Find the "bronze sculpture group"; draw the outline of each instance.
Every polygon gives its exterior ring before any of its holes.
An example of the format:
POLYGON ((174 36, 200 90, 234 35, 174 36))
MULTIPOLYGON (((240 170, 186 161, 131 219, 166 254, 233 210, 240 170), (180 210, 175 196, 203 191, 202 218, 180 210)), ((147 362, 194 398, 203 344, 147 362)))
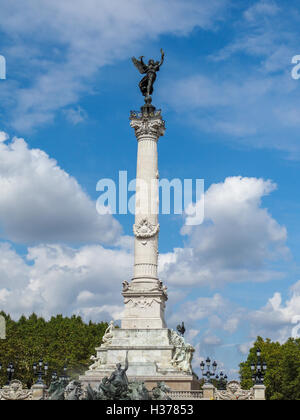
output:
POLYGON ((97 389, 93 389, 89 384, 86 390, 83 390, 80 382, 76 381, 67 382, 61 379, 57 379, 52 382, 48 390, 46 399, 51 400, 170 400, 170 398, 167 394, 170 389, 162 382, 158 382, 156 387, 150 392, 147 389, 144 382, 133 381, 129 382, 126 373, 128 369, 128 358, 126 355, 125 366, 123 369, 121 364, 117 364, 116 369, 109 378, 107 377, 103 378, 97 389))

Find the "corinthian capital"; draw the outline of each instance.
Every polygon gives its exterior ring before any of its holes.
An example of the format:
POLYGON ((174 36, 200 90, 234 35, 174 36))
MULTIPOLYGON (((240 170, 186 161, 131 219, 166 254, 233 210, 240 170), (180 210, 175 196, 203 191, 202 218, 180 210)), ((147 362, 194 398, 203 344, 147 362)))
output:
POLYGON ((149 135, 158 139, 159 137, 164 135, 165 129, 165 123, 162 119, 161 117, 147 117, 143 116, 142 118, 135 117, 131 118, 131 124, 130 122, 131 127, 135 129, 135 133, 137 138, 138 138, 145 135, 149 135))

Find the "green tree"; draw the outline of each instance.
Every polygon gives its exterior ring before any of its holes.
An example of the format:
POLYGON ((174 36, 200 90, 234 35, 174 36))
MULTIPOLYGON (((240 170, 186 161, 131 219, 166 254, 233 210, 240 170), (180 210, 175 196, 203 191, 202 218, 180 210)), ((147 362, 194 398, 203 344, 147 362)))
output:
POLYGON ((248 389, 253 386, 252 379, 251 364, 252 362, 256 364, 257 360, 256 352, 257 348, 261 348, 261 359, 267 363, 267 369, 264 382, 266 386, 266 398, 272 400, 300 400, 300 340, 290 339, 284 344, 273 342, 269 339, 265 340, 259 336, 250 351, 246 362, 240 364, 240 371, 241 383, 244 388, 248 389))
POLYGON ((82 321, 81 317, 75 315, 70 318, 59 315, 52 317, 48 322, 34 314, 27 318, 23 316, 17 321, 12 320, 9 315, 2 313, 6 320, 6 324, 7 336, 6 340, 0 340, 0 361, 3 367, 0 373, 0 386, 6 383, 6 367, 11 362, 15 363, 15 373, 14 377, 20 380, 29 387, 36 381, 33 372, 33 363, 39 361, 42 357, 49 365, 49 375, 46 382, 49 382, 52 371, 62 372, 64 365, 67 364, 68 368, 68 375, 74 378, 85 371, 90 364, 90 356, 95 353, 95 347, 99 346, 108 323, 96 323, 90 322, 87 324, 82 321))

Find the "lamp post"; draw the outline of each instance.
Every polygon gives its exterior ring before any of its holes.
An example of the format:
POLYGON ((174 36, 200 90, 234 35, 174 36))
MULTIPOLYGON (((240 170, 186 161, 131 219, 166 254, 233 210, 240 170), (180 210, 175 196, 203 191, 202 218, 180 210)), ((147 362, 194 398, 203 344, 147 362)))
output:
POLYGON ((254 362, 251 363, 252 379, 256 386, 257 385, 263 385, 264 381, 265 371, 267 370, 267 366, 266 362, 261 360, 261 350, 259 348, 256 350, 257 360, 256 366, 254 362))
POLYGON ((52 381, 55 382, 56 382, 58 378, 57 373, 58 372, 54 371, 51 376, 52 381))
POLYGON ((43 376, 47 375, 48 367, 48 363, 44 363, 42 359, 37 363, 34 363, 33 366, 33 370, 36 377, 37 375, 38 379, 36 383, 37 384, 43 385, 43 376))
POLYGON ((65 383, 68 382, 69 378, 69 376, 67 374, 67 367, 66 364, 63 368, 63 373, 59 378, 56 371, 53 372, 51 378, 53 382, 59 380, 65 383))
POLYGON ((226 390, 227 384, 227 380, 228 378, 226 374, 225 376, 223 372, 219 372, 221 373, 218 376, 217 374, 215 378, 218 382, 218 389, 221 390, 226 390))
POLYGON ((69 378, 69 376, 67 374, 67 368, 66 364, 63 368, 63 375, 59 378, 64 382, 68 382, 69 378))
MULTIPOLYGON (((15 370, 13 363, 9 363, 9 364, 6 370, 7 372, 7 384, 5 385, 10 385, 11 380, 12 381, 15 370)), ((0 363, 0 372, 2 369, 2 363, 0 363)))
POLYGON ((205 381, 207 383, 211 383, 211 380, 215 375, 217 364, 215 360, 211 366, 211 361, 209 357, 206 360, 206 368, 207 368, 206 372, 204 372, 205 368, 205 364, 203 361, 200 363, 200 367, 202 374, 202 376, 206 378, 205 381), (212 367, 212 371, 211 369, 212 367))

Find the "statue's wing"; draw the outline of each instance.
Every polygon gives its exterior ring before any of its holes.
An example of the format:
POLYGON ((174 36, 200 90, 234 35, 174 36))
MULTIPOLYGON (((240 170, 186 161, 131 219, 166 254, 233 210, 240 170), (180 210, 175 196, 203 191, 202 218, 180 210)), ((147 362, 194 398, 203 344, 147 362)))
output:
POLYGON ((144 74, 145 73, 147 69, 146 65, 142 63, 143 62, 138 60, 134 57, 132 57, 132 60, 134 64, 141 74, 144 74))

